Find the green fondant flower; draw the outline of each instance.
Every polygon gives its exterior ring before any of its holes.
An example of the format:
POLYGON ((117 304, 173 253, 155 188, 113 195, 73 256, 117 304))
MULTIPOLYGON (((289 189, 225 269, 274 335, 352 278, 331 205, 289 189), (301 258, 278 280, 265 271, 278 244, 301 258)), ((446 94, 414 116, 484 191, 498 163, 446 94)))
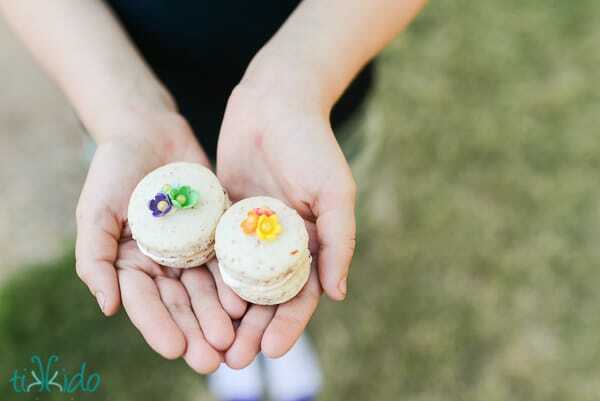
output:
POLYGON ((196 205, 197 201, 198 203, 199 196, 198 192, 192 189, 188 186, 183 186, 179 187, 172 187, 168 193, 173 205, 177 208, 184 209, 190 208, 196 205))

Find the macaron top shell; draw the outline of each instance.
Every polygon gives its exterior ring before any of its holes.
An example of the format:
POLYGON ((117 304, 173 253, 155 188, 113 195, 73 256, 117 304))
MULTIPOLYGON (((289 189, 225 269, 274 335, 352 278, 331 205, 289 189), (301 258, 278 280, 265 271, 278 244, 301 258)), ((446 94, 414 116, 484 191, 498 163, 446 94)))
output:
POLYGON ((282 279, 308 256, 308 234, 303 220, 296 211, 275 198, 261 196, 248 198, 237 202, 224 213, 217 227, 215 238, 215 249, 219 263, 232 276, 249 284, 253 283, 264 284, 282 279), (257 208, 270 209, 277 217, 281 230, 275 238, 267 240, 261 239, 255 234, 247 234, 241 227, 242 222, 247 218, 249 212, 257 208))
POLYGON ((128 209, 128 221, 134 238, 148 251, 164 257, 178 257, 193 254, 208 246, 212 246, 214 231, 221 215, 228 205, 228 198, 217 178, 208 168, 196 163, 178 162, 163 166, 151 172, 138 183, 131 197, 128 209), (162 190, 166 184, 173 187, 188 186, 199 194, 197 202, 193 207, 185 209, 178 209, 174 207, 166 216, 154 217, 148 203, 162 190))

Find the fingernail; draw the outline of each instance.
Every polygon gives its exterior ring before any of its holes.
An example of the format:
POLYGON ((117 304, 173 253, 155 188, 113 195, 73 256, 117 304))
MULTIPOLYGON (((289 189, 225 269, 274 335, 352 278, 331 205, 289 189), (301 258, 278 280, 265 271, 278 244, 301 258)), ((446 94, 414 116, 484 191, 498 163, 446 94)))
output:
POLYGON ((104 313, 105 302, 105 298, 104 294, 100 291, 97 291, 95 295, 100 308, 103 313, 104 313))
POLYGON ((338 287, 338 289, 342 295, 343 299, 346 297, 347 291, 347 277, 345 277, 339 282, 338 287))

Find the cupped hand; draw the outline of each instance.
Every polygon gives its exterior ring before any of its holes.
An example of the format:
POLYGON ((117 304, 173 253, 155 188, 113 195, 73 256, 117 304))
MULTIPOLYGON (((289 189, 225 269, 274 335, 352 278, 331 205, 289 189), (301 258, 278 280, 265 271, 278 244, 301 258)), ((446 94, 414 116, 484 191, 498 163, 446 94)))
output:
POLYGON ((230 316, 239 317, 244 313, 246 305, 218 279, 214 280, 210 272, 203 267, 183 271, 159 266, 140 252, 131 237, 126 220, 129 197, 137 183, 148 173, 161 165, 175 161, 189 161, 209 165, 207 158, 193 136, 186 122, 178 115, 152 116, 142 122, 123 122, 123 132, 98 146, 77 206, 76 270, 96 298, 104 314, 111 315, 117 312, 121 301, 130 318, 147 342, 156 352, 169 359, 183 357, 192 368, 201 373, 207 373, 217 368, 223 358, 222 353, 233 343, 234 333, 230 316), (219 297, 224 303, 224 308, 219 301, 219 297))
POLYGON ((260 351, 271 357, 281 356, 289 350, 301 334, 317 307, 322 290, 333 300, 342 300, 346 297, 347 276, 355 245, 355 199, 356 187, 348 164, 335 138, 329 122, 329 112, 299 95, 262 90, 250 84, 241 84, 235 88, 229 100, 219 138, 217 162, 217 174, 234 201, 250 196, 267 195, 280 199, 297 210, 304 219, 310 236, 310 246, 313 257, 313 267, 308 283, 296 297, 284 304, 273 306, 250 305, 237 330, 234 342, 225 354, 225 360, 230 367, 241 368, 248 365, 260 351))

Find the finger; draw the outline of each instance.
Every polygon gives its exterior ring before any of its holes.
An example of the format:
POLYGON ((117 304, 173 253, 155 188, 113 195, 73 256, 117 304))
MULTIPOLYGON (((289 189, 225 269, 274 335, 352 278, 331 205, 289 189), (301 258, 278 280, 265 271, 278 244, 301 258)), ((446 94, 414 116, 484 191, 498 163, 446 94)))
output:
POLYGON ((317 307, 322 292, 316 269, 313 268, 310 275, 307 283, 298 295, 288 302, 279 306, 272 320, 264 333, 261 344, 261 349, 264 354, 271 358, 281 357, 290 350, 304 330, 310 319, 317 307))
POLYGON ((215 350, 206 340, 191 307, 189 298, 185 288, 180 281, 171 278, 163 277, 157 277, 155 281, 162 299, 171 316, 185 337, 187 346, 183 357, 187 364, 198 373, 205 374, 212 372, 217 369, 223 359, 220 353, 215 350))
POLYGON ((225 360, 228 366, 234 369, 241 369, 249 365, 260 351, 260 346, 263 333, 274 315, 275 310, 275 306, 251 305, 241 321, 236 333, 235 340, 225 355, 225 360))
POLYGON ((234 339, 234 332, 231 319, 219 302, 217 291, 212 277, 209 271, 203 267, 199 268, 186 269, 181 276, 181 282, 185 287, 190 298, 193 311, 209 344, 218 350, 224 351, 230 346, 234 339))
POLYGON ((228 286, 224 282, 220 273, 216 259, 213 259, 206 264, 212 274, 214 281, 216 285, 219 298, 221 304, 225 310, 233 320, 240 319, 246 311, 248 303, 241 298, 228 286))
POLYGON ((318 261, 320 279, 324 290, 332 300, 343 300, 347 292, 347 275, 354 252, 356 241, 355 236, 356 228, 355 224, 354 189, 344 194, 326 195, 318 202, 319 208, 316 223, 320 247, 318 261))
POLYGON ((115 314, 118 310, 120 299, 117 274, 114 265, 117 258, 118 246, 122 224, 117 216, 110 209, 94 203, 95 201, 86 202, 86 189, 84 189, 77 211, 76 271, 81 280, 87 285, 90 291, 96 298, 102 312, 108 316, 115 314))
POLYGON ((305 226, 309 235, 309 250, 312 256, 313 255, 318 255, 319 249, 319 244, 317 231, 316 224, 312 222, 305 220, 305 226))
POLYGON ((120 241, 123 242, 127 241, 132 239, 132 234, 131 229, 128 223, 125 223, 122 230, 120 238, 120 241))
POLYGON ((163 267, 163 271, 165 274, 165 276, 175 279, 179 279, 180 278, 182 274, 184 269, 179 268, 163 267))
POLYGON ((118 269, 135 269, 143 272, 152 277, 153 277, 165 274, 162 267, 145 255, 139 250, 135 241, 129 240, 129 241, 120 243, 118 247, 118 256, 115 265, 118 269))
POLYGON ((151 348, 167 359, 174 359, 179 357, 185 352, 186 344, 184 335, 174 321, 162 301, 156 283, 147 275, 140 271, 129 269, 119 269, 118 274, 124 308, 134 325, 140 332, 151 348))

